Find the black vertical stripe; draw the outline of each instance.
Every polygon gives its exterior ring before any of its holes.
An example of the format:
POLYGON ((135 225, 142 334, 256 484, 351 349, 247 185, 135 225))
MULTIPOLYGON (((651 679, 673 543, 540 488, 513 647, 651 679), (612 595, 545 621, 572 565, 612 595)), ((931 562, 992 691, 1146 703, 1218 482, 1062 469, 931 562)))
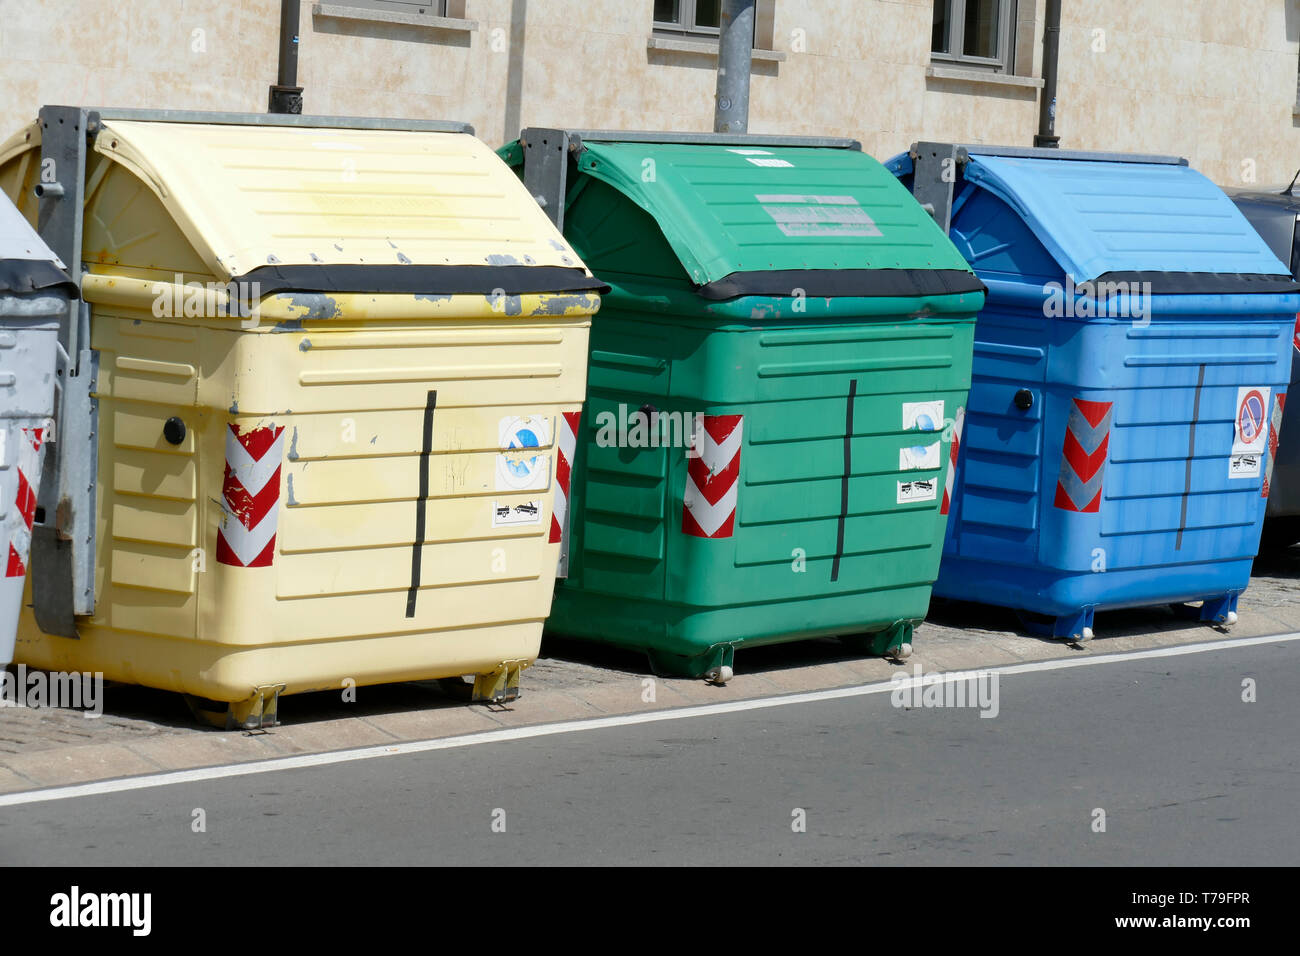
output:
POLYGON ((856 394, 857 380, 851 380, 846 403, 846 420, 844 442, 844 471, 841 488, 841 506, 838 524, 836 549, 831 570, 831 581, 838 581, 840 564, 844 548, 846 520, 849 502, 849 491, 852 462, 851 444, 853 433, 854 402, 856 394))
POLYGON ((432 448, 434 414, 436 409, 437 390, 428 391, 423 423, 423 436, 422 449, 419 460, 419 489, 416 504, 416 520, 411 567, 411 582, 408 590, 406 617, 413 618, 415 614, 417 597, 420 584, 422 551, 426 535, 426 512, 429 489, 429 460, 432 448))
POLYGON ((1195 393, 1192 421, 1189 430, 1189 442, 1185 470, 1185 488, 1181 503, 1180 521, 1176 541, 1176 551, 1181 549, 1187 518, 1188 497, 1191 489, 1193 462, 1195 450, 1195 430, 1199 417, 1199 410, 1206 367, 1204 363, 1199 367, 1198 380, 1195 393))

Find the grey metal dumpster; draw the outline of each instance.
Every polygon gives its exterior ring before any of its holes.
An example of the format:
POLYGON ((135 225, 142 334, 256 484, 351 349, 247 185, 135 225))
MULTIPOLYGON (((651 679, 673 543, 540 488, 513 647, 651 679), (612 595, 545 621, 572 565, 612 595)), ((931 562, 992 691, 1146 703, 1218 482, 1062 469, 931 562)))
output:
MULTIPOLYGON (((1300 541, 1300 413, 1284 405, 1280 423, 1271 423, 1270 440, 1275 443, 1268 458, 1268 473, 1265 489, 1268 498, 1261 548, 1284 548, 1300 541)), ((1293 275, 1300 277, 1300 245, 1297 241, 1297 223, 1300 219, 1300 195, 1295 194, 1293 185, 1284 189, 1227 190, 1233 201, 1279 259, 1289 267, 1293 275)), ((1300 380, 1300 356, 1293 355, 1290 395, 1296 394, 1294 387, 1300 380)), ((1292 346, 1300 351, 1300 315, 1292 346)))
POLYGON ((0 194, 0 569, 0 667, 12 662, 17 624, 29 557, 41 470, 46 445, 54 439, 51 430, 55 406, 60 322, 77 293, 61 262, 4 194, 0 194))

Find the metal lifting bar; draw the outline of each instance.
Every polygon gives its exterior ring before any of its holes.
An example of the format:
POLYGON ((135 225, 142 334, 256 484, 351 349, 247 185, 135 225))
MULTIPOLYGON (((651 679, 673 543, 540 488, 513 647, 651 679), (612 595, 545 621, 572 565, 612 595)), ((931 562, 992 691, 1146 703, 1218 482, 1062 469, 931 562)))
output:
MULTIPOLYGON (((46 461, 37 495, 30 566, 35 620, 43 632, 76 639, 76 616, 94 612, 95 503, 97 468, 97 355, 90 348, 90 307, 75 299, 60 322, 56 368, 55 424, 53 441, 46 446, 46 461)), ((39 198, 38 233, 66 265, 71 278, 79 284, 83 273, 82 240, 87 156, 95 127, 91 111, 79 107, 49 106, 40 109, 42 174, 35 191, 39 198)))
POLYGON ((519 136, 523 152, 525 187, 561 232, 564 222, 564 202, 568 187, 568 160, 580 155, 586 142, 597 142, 728 146, 758 148, 767 147, 839 148, 861 151, 861 142, 850 138, 788 136, 784 135, 559 129, 534 127, 524 129, 519 136))
POLYGON ((933 142, 917 142, 912 145, 908 154, 912 162, 912 190, 914 196, 947 234, 950 227, 955 185, 958 171, 970 161, 971 154, 1008 158, 1044 159, 1058 161, 1115 162, 1188 166, 1187 158, 1167 155, 1068 150, 1052 147, 1023 147, 933 142))
MULTIPOLYGON (((85 111, 101 120, 123 120, 221 125, 296 127, 327 129, 385 130, 462 133, 475 134, 472 124, 450 121, 363 117, 323 116, 207 111, 135 109, 121 108, 94 108, 85 111)), ((98 127, 91 130, 92 135, 98 132, 98 127)))

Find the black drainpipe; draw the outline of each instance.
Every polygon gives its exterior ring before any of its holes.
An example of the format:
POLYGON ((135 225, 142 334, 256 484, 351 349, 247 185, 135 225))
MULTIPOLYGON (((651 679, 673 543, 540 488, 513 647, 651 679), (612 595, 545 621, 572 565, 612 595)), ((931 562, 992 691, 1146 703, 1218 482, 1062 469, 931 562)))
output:
POLYGON ((1045 25, 1043 39, 1043 72, 1044 86, 1041 93, 1038 133, 1034 136, 1034 147, 1058 148, 1060 137, 1055 134, 1055 128, 1060 29, 1062 8, 1061 0, 1047 0, 1045 25))
POLYGON ((300 0, 281 0, 280 35, 278 70, 278 82, 269 87, 268 113, 301 114, 303 106, 302 94, 303 88, 297 85, 299 45, 300 0))

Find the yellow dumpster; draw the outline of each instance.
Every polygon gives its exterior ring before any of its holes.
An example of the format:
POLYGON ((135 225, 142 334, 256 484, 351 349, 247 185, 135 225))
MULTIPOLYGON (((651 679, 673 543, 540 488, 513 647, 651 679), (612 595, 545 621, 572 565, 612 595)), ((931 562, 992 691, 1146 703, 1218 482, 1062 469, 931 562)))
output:
MULTIPOLYGON (((398 129, 259 125, 229 117, 213 122, 114 118, 90 114, 84 176, 83 295, 91 310, 90 345, 98 359, 93 611, 76 618, 76 637, 43 634, 30 608, 21 617, 15 660, 54 670, 102 671, 106 678, 180 692, 233 727, 269 722, 281 695, 398 681, 471 676, 477 700, 514 697, 520 671, 535 659, 551 601, 560 544, 552 511, 568 475, 556 443, 584 400, 589 325, 601 288, 509 169, 472 134, 398 129)), ((35 223, 42 131, 36 123, 0 147, 0 185, 35 223)))

